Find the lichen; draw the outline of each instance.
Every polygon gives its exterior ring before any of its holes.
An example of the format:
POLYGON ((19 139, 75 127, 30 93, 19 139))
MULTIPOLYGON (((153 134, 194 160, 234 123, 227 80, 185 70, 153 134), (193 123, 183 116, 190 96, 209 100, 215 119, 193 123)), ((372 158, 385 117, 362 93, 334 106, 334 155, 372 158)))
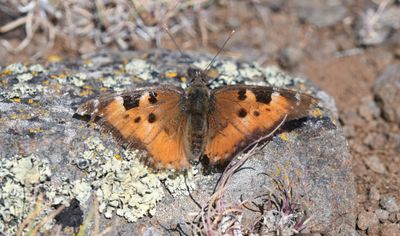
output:
MULTIPOLYGON (((179 195, 187 191, 184 176, 173 172, 163 171, 156 173, 144 165, 140 160, 140 151, 125 151, 120 154, 106 148, 101 140, 96 137, 89 137, 85 142, 87 149, 75 160, 75 164, 81 169, 88 173, 87 177, 83 178, 79 184, 90 183, 91 188, 87 187, 81 188, 73 194, 77 198, 76 193, 80 193, 87 200, 88 194, 93 189, 99 201, 99 210, 107 218, 111 218, 114 213, 125 218, 130 222, 134 222, 138 219, 148 214, 152 215, 155 214, 156 203, 163 198, 164 192, 161 181, 163 181, 170 192, 175 195, 179 195)), ((191 182, 194 172, 189 172, 187 179, 188 184, 192 190, 196 186, 191 182)))
MULTIPOLYGON (((47 159, 40 159, 33 155, 24 157, 18 155, 8 158, 0 158, 0 185, 2 186, 2 190, 0 193, 0 215, 0 231, 8 235, 14 235, 19 225, 33 208, 32 201, 35 197, 34 192, 37 192, 39 188, 45 186, 48 179, 51 175, 50 165, 47 159)), ((44 208, 42 212, 33 220, 37 222, 52 210, 49 208, 44 208)), ((51 224, 47 226, 50 227, 51 224)))
POLYGON ((261 77, 264 75, 261 68, 256 64, 251 64, 251 65, 246 63, 241 66, 238 71, 239 71, 240 76, 241 76, 247 79, 252 79, 256 77, 261 77))
POLYGON ((16 64, 11 64, 7 66, 4 70, 4 71, 8 71, 8 74, 13 74, 11 75, 27 72, 27 70, 26 66, 21 63, 14 63, 16 64))
POLYGON ((151 72, 152 71, 154 71, 153 66, 153 65, 144 60, 138 59, 132 59, 129 63, 125 65, 125 70, 127 74, 137 77, 143 80, 149 80, 153 78, 151 72))
POLYGON ((264 68, 264 73, 266 77, 267 82, 271 85, 277 87, 285 87, 290 86, 296 84, 303 83, 304 79, 297 77, 293 77, 285 73, 280 69, 276 66, 269 66, 264 68))

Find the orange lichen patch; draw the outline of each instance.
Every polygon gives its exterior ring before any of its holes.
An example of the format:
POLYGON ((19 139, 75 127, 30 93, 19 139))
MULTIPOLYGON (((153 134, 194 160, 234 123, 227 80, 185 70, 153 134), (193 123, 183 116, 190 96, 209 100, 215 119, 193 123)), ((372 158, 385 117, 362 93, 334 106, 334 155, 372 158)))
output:
POLYGON ((91 64, 92 64, 92 60, 88 59, 86 59, 85 61, 84 59, 84 64, 88 65, 91 64))
POLYGON ((315 109, 311 112, 311 115, 316 118, 318 117, 322 117, 323 115, 323 111, 322 113, 321 109, 317 108, 315 109))
POLYGON ((44 85, 49 85, 50 82, 47 80, 45 80, 41 83, 44 85))
POLYGON ((93 88, 89 85, 85 85, 84 84, 83 89, 86 89, 91 90, 93 88))
POLYGON ((37 76, 38 74, 38 72, 34 71, 30 73, 34 76, 37 76))
POLYGON ((4 70, 0 72, 0 76, 4 76, 12 74, 12 71, 8 69, 4 69, 4 70))
POLYGON ((282 139, 282 140, 287 141, 289 140, 286 132, 283 133, 278 136, 282 139))
POLYGON ((11 100, 17 103, 20 103, 21 101, 21 99, 19 98, 15 98, 11 99, 11 100))
POLYGON ((29 133, 34 134, 38 133, 43 132, 43 129, 40 127, 36 127, 38 128, 29 128, 29 133))
POLYGON ((59 62, 63 59, 59 56, 57 55, 49 55, 51 56, 47 57, 47 60, 50 62, 59 62))
POLYGON ((93 90, 89 89, 83 89, 79 94, 80 96, 85 97, 90 95, 93 94, 93 90))
POLYGON ((98 90, 101 92, 105 92, 108 91, 108 88, 102 87, 98 90))
POLYGON ((181 82, 185 82, 186 83, 187 82, 187 78, 183 76, 180 78, 181 82))
POLYGON ((32 104, 34 102, 33 99, 29 98, 31 99, 28 99, 27 103, 30 104, 32 104))
POLYGON ((178 72, 172 71, 168 71, 166 72, 165 73, 165 77, 168 78, 176 78, 178 74, 176 73, 178 72))
POLYGON ((118 154, 117 154, 113 156, 116 160, 123 160, 122 156, 118 154))
POLYGON ((32 117, 32 115, 27 113, 23 113, 17 114, 18 113, 14 113, 10 115, 10 119, 17 120, 24 120, 31 119, 32 117))

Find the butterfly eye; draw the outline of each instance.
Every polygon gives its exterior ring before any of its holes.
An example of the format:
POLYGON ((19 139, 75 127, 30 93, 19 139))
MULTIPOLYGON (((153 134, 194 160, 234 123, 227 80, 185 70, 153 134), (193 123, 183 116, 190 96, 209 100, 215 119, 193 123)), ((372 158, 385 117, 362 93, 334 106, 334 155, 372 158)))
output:
POLYGON ((187 72, 188 73, 188 77, 191 78, 191 82, 192 81, 197 77, 200 75, 201 71, 195 68, 189 68, 187 72))

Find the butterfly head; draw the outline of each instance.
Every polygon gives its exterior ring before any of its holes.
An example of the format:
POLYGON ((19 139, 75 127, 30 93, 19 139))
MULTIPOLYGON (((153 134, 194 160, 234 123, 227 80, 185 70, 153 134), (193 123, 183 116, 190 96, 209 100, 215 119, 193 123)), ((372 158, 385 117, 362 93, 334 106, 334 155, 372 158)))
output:
POLYGON ((209 79, 209 78, 206 73, 202 70, 197 68, 189 68, 187 72, 188 76, 189 80, 190 79, 189 83, 191 86, 202 85, 202 86, 206 85, 209 79))

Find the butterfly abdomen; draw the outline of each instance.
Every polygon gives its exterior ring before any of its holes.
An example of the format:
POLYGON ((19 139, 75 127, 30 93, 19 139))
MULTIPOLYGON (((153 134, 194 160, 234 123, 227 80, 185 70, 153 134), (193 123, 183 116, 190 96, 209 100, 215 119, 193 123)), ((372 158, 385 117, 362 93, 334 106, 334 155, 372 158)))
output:
POLYGON ((208 127, 207 120, 207 116, 209 108, 209 91, 204 85, 199 85, 190 87, 186 92, 186 99, 185 106, 188 118, 187 129, 187 137, 186 135, 188 145, 193 158, 197 158, 203 153, 205 145, 205 138, 208 132, 207 127, 208 127))

